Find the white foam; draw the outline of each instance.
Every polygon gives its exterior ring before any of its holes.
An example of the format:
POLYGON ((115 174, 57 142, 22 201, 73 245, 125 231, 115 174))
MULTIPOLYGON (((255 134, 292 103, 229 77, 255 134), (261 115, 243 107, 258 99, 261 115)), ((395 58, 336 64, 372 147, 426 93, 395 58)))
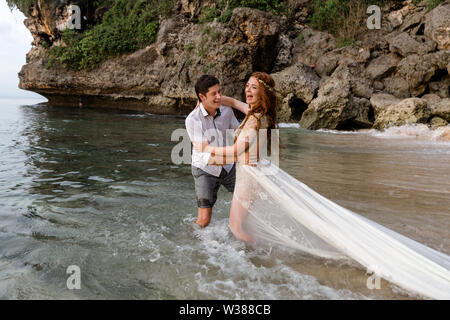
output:
POLYGON ((89 176, 88 178, 89 180, 93 180, 95 181, 107 183, 109 182, 113 182, 115 180, 111 179, 105 178, 98 176, 89 176))
MULTIPOLYGON (((355 131, 351 131, 327 129, 318 129, 317 132, 344 135, 360 135, 367 134, 376 137, 390 139, 400 139, 404 138, 411 139, 415 139, 421 141, 426 141, 450 143, 450 125, 435 128, 431 128, 424 124, 414 124, 412 125, 396 126, 387 128, 383 130, 371 129, 363 129, 355 131)), ((280 123, 279 128, 302 128, 296 123, 280 123)))
POLYGON ((266 265, 255 264, 251 259, 268 260, 267 254, 263 249, 251 250, 246 247, 244 243, 236 240, 229 230, 228 225, 228 218, 212 222, 207 228, 195 231, 197 236, 200 241, 198 250, 203 251, 207 257, 205 262, 194 277, 199 292, 217 299, 360 299, 365 297, 359 294, 346 290, 338 290, 321 284, 312 276, 297 272, 278 259, 266 265))
POLYGON ((415 139, 423 141, 450 142, 450 125, 440 127, 433 129, 424 124, 414 124, 388 128, 382 131, 373 129, 369 130, 368 133, 373 136, 383 138, 404 138, 415 139))
POLYGON ((145 255, 141 255, 139 258, 139 261, 142 262, 144 261, 155 262, 161 258, 161 255, 159 245, 156 240, 155 242, 155 234, 151 232, 141 232, 139 235, 139 247, 143 250, 145 250, 145 255))
POLYGON ((300 128, 300 125, 297 123, 279 123, 278 126, 280 128, 300 128))
POLYGON ((122 116, 132 118, 143 118, 150 117, 154 116, 154 114, 146 112, 147 113, 142 114, 138 113, 139 114, 122 114, 122 116))
POLYGON ((361 131, 348 131, 342 130, 324 129, 318 129, 317 132, 331 133, 334 134, 362 134, 365 132, 361 131))

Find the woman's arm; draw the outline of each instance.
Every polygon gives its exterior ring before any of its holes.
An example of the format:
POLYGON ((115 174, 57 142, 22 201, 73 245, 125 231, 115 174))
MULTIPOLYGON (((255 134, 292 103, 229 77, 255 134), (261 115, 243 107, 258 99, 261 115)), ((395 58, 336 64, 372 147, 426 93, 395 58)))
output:
POLYGON ((238 140, 235 144, 231 146, 221 147, 212 147, 208 146, 205 151, 212 153, 207 164, 216 165, 231 164, 237 162, 238 157, 248 150, 249 146, 249 141, 238 140))
POLYGON ((193 142, 194 149, 199 152, 210 153, 211 155, 208 164, 216 164, 218 165, 232 163, 236 162, 238 157, 249 149, 250 144, 255 140, 256 136, 256 130, 249 130, 247 129, 241 133, 239 137, 235 143, 230 146, 220 147, 216 147, 210 146, 208 142, 206 141, 202 143, 193 142))
MULTIPOLYGON (((240 133, 235 143, 231 146, 219 147, 210 146, 208 140, 201 143, 193 142, 195 150, 199 152, 205 152, 211 154, 208 164, 226 164, 236 162, 239 157, 244 154, 245 159, 242 159, 244 163, 248 163, 249 156, 248 151, 251 145, 257 142, 257 136, 258 134, 256 129, 257 121, 256 117, 250 116, 244 127, 240 133)), ((257 148, 253 148, 252 152, 257 152, 257 148)), ((257 154, 256 154, 251 158, 257 158, 257 154)))
POLYGON ((209 159, 208 160, 208 164, 211 165, 219 165, 232 164, 236 162, 237 162, 237 156, 227 158, 222 156, 219 157, 219 156, 211 154, 209 159))
POLYGON ((254 148, 250 149, 250 146, 257 142, 257 131, 253 125, 253 116, 252 118, 239 135, 235 143, 231 146, 219 147, 215 147, 208 145, 209 144, 204 145, 204 152, 208 152, 211 153, 209 164, 225 164, 237 162, 238 158, 245 163, 249 163, 249 152, 252 153, 251 159, 255 159, 259 156, 257 154, 253 154, 253 152, 259 152, 254 148), (246 158, 241 158, 243 156, 246 158))
POLYGON ((221 100, 221 104, 227 106, 233 107, 233 108, 238 110, 245 114, 247 114, 249 109, 249 106, 245 103, 233 98, 226 96, 222 96, 221 100))

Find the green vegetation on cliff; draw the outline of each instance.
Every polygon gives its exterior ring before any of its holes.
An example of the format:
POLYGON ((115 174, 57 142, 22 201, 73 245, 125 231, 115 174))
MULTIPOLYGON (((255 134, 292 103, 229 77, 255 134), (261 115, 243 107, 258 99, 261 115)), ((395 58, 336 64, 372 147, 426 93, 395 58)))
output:
POLYGON ((286 16, 291 13, 291 9, 287 3, 287 1, 279 0, 217 0, 215 6, 208 7, 204 7, 201 12, 199 20, 201 23, 213 21, 216 17, 219 22, 226 22, 230 20, 233 10, 240 7, 246 7, 256 9, 263 11, 269 12, 275 15, 286 16))
MULTIPOLYGON (((425 0, 425 3, 427 7, 428 10, 431 10, 438 6, 441 3, 445 1, 443 0, 425 0)), ((413 0, 413 2, 416 6, 417 5, 421 3, 424 2, 424 0, 413 0)))
MULTIPOLYGON (((107 1, 94 1, 94 7, 112 7, 104 15, 102 22, 82 32, 67 29, 62 32, 63 45, 50 47, 47 67, 51 67, 58 63, 75 70, 92 69, 108 58, 121 54, 133 52, 156 41, 159 25, 159 18, 170 16, 172 11, 173 1, 161 0, 107 0, 107 1)), ((288 7, 283 0, 217 0, 217 8, 205 7, 200 16, 200 22, 210 21, 216 17, 222 22, 228 21, 231 16, 232 10, 238 7, 250 7, 274 13, 286 13, 288 7)))
POLYGON ((373 4, 380 5, 388 1, 384 0, 312 0, 312 9, 313 13, 311 17, 311 26, 315 29, 328 32, 337 37, 339 47, 353 44, 358 33, 365 29, 364 27, 367 17, 366 11, 368 6, 373 4))
MULTIPOLYGON (((328 32, 337 37, 339 47, 353 44, 358 34, 366 31, 365 24, 368 16, 366 11, 368 6, 373 5, 377 5, 382 6, 387 3, 395 1, 393 0, 312 0, 312 5, 311 26, 315 29, 328 32)), ((429 10, 434 8, 445 0, 413 0, 414 4, 418 5, 419 3, 424 2, 429 10)))
MULTIPOLYGON (((156 41, 160 20, 171 15, 175 7, 181 4, 173 5, 180 0, 95 0, 89 3, 89 7, 96 11, 106 12, 98 18, 92 19, 80 30, 66 30, 62 32, 62 43, 58 45, 53 45, 49 42, 41 44, 45 47, 49 47, 47 67, 61 64, 74 70, 93 69, 106 59, 119 55, 136 51, 156 41)), ((381 5, 394 0, 311 0, 308 9, 309 13, 308 20, 313 28, 331 33, 335 36, 339 47, 353 44, 360 34, 366 31, 365 22, 368 16, 366 12, 368 5, 376 4, 381 5)), ((219 22, 226 22, 230 20, 233 10, 239 7, 247 7, 257 9, 287 18, 288 23, 294 21, 294 9, 289 5, 292 1, 286 0, 212 0, 200 10, 199 15, 194 18, 200 23, 212 22, 215 18, 219 22)), ((32 8, 38 0, 6 0, 11 9, 17 8, 29 17, 32 8)), ((444 0, 414 0, 413 4, 425 3, 428 9, 434 8, 444 0)))
POLYGON ((427 9, 430 10, 434 9, 436 7, 445 0, 426 0, 427 9))
MULTIPOLYGON (((94 26, 83 32, 67 29, 63 31, 62 35, 63 45, 55 46, 50 49, 48 67, 50 67, 59 62, 65 66, 76 70, 87 69, 91 69, 95 67, 101 62, 110 57, 126 53, 133 52, 154 42, 156 39, 159 26, 159 16, 170 16, 172 7, 172 1, 162 0, 110 0, 112 7, 104 15, 101 23, 94 26)), ((104 1, 100 2, 105 5, 104 1)))
POLYGON ((37 0, 6 0, 7 3, 10 9, 18 8, 25 16, 29 16, 29 11, 36 1, 37 0))

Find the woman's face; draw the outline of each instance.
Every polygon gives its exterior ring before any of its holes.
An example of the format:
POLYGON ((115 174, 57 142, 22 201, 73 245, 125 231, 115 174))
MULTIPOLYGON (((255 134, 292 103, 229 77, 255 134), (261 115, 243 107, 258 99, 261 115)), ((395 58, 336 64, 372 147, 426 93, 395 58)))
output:
POLYGON ((260 98, 260 85, 256 77, 250 77, 245 87, 246 103, 251 107, 255 105, 259 102, 260 98))

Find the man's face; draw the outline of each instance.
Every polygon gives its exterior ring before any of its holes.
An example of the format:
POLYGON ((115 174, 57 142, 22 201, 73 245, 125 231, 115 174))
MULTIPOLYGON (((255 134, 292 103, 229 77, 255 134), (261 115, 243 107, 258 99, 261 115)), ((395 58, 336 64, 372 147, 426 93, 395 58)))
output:
POLYGON ((219 84, 216 84, 208 89, 208 91, 206 94, 206 96, 200 93, 199 95, 202 102, 204 106, 209 108, 218 109, 220 106, 221 97, 221 93, 219 84))

